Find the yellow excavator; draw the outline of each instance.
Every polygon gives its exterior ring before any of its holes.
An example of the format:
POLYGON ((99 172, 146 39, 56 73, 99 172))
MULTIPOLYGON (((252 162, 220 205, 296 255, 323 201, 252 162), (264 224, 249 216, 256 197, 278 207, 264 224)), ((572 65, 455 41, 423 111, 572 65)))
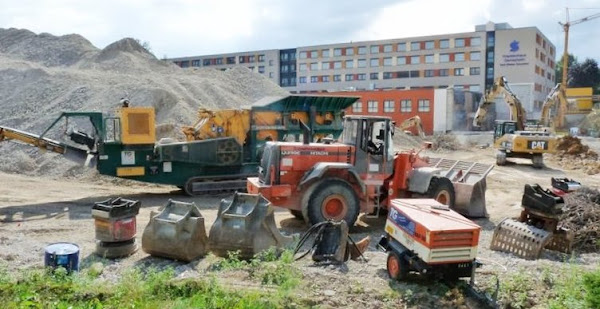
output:
POLYGON ((421 138, 425 137, 424 129, 423 128, 421 118, 418 116, 414 116, 407 119, 400 123, 397 127, 403 131, 405 133, 409 135, 413 135, 413 132, 408 129, 415 128, 416 128, 417 132, 417 133, 421 138))
POLYGON ((551 127, 555 129, 559 128, 563 128, 565 124, 565 115, 567 110, 568 104, 565 88, 561 84, 557 84, 548 95, 543 103, 540 121, 540 125, 551 127), (558 104, 559 103, 555 117, 550 117, 550 113, 558 100, 558 104))
POLYGON ((518 98, 510 88, 505 77, 500 77, 482 99, 473 121, 473 126, 481 126, 484 122, 488 111, 497 96, 502 95, 509 108, 510 114, 510 120, 496 120, 494 128, 494 147, 497 149, 496 160, 497 165, 505 165, 507 162, 507 158, 520 158, 531 159, 534 168, 541 168, 544 166, 543 161, 543 153, 553 153, 556 151, 557 139, 548 128, 537 128, 533 130, 526 127, 526 112, 518 98))

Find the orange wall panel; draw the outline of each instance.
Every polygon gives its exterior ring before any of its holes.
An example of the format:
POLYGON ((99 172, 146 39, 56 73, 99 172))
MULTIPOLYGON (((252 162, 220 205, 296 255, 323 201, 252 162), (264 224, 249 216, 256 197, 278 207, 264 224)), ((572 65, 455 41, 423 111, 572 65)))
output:
POLYGON ((434 96, 434 89, 411 89, 409 90, 385 90, 363 91, 341 92, 327 93, 332 95, 351 96, 361 97, 360 102, 362 102, 362 112, 358 113, 354 113, 351 106, 346 111, 346 115, 357 115, 386 116, 391 118, 398 124, 411 117, 418 115, 422 121, 424 131, 428 134, 433 134, 434 96), (421 99, 429 100, 429 104, 430 108, 428 112, 418 112, 418 101, 421 99), (400 112, 401 100, 411 100, 411 112, 400 112), (384 112, 384 100, 394 100, 394 112, 384 112), (378 108, 376 113, 372 113, 368 112, 368 101, 377 101, 378 108))

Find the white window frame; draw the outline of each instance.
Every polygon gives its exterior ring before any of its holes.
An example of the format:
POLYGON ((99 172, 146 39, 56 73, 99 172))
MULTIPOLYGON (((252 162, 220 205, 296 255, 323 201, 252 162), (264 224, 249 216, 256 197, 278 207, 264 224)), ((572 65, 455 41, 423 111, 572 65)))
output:
POLYGON ((430 112, 430 100, 428 99, 419 99, 418 102, 418 112, 430 112))

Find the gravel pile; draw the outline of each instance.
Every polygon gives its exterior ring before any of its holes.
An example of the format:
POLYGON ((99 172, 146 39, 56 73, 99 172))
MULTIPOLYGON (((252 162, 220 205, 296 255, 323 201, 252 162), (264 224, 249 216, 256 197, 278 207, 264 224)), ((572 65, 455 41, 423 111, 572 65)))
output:
MULTIPOLYGON (((237 107, 250 104, 264 96, 288 94, 287 92, 263 76, 241 67, 224 71, 208 68, 182 69, 173 64, 159 60, 147 51, 135 40, 130 38, 122 39, 102 49, 96 48, 82 36, 76 35, 54 36, 46 33, 37 35, 30 30, 12 29, 0 29, 0 125, 40 134, 63 111, 99 111, 109 114, 114 114, 122 97, 129 97, 132 106, 153 106, 156 110, 157 125, 161 128, 160 136, 183 137, 179 134, 181 126, 195 123, 197 110, 201 107, 214 109, 237 107)), ((52 154, 39 154, 37 150, 9 143, 0 143, 0 171, 14 171, 16 163, 25 159, 27 167, 22 172, 33 175, 62 174, 75 167, 63 159, 56 160, 52 154), (7 156, 16 149, 23 151, 17 156, 7 156), (32 170, 29 166, 32 160, 39 166, 32 170)), ((64 128, 59 128, 49 136, 56 139, 64 128)))

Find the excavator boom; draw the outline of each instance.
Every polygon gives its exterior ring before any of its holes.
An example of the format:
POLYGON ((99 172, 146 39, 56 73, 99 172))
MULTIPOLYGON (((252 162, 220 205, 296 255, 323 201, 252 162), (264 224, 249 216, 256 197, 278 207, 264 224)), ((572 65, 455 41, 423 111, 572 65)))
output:
POLYGON ((482 125, 485 119, 488 110, 496 97, 502 94, 509 107, 511 119, 509 120, 517 122, 517 130, 524 130, 526 122, 526 113, 519 99, 510 88, 507 83, 506 78, 502 76, 496 80, 492 88, 482 99, 473 121, 473 125, 477 127, 482 125))

